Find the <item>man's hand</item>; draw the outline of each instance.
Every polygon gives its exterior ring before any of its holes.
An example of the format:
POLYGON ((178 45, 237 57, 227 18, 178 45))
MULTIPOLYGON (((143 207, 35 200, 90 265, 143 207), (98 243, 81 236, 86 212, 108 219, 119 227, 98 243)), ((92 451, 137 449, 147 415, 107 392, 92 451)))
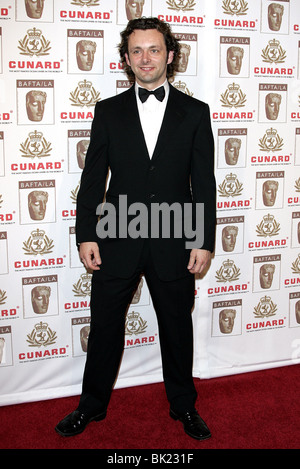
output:
POLYGON ((101 270, 100 269, 99 265, 102 263, 99 250, 98 244, 95 242, 84 242, 80 244, 79 251, 80 258, 84 265, 87 269, 97 270, 101 270))
POLYGON ((190 255, 189 263, 187 267, 190 272, 194 274, 197 273, 201 273, 205 267, 206 267, 209 262, 211 258, 211 252, 207 250, 199 249, 192 249, 190 255))

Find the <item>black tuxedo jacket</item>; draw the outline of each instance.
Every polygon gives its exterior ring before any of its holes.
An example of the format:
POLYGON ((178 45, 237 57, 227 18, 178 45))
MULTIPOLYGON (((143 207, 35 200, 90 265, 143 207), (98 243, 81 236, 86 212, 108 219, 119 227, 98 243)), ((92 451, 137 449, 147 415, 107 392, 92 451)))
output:
MULTIPOLYGON (((170 85, 170 92, 162 125, 154 153, 150 160, 139 117, 134 86, 121 94, 97 103, 92 127, 90 143, 87 153, 77 200, 76 233, 77 243, 92 241, 98 242, 102 261, 101 270, 109 274, 125 278, 133 274, 139 260, 144 240, 143 238, 113 238, 99 239, 96 233, 97 216, 96 209, 103 202, 104 198, 118 208, 119 195, 127 195, 127 206, 140 201, 148 207, 153 203, 204 203, 205 212, 203 245, 198 247, 213 252, 215 237, 216 203, 214 169, 214 145, 210 121, 209 109, 206 104, 179 91, 170 85), (108 189, 106 185, 109 168, 110 178, 108 189)), ((187 269, 190 251, 185 244, 186 240, 185 235, 179 238, 172 235, 168 238, 161 236, 150 240, 152 257, 157 273, 162 280, 173 280, 190 274, 187 269)))

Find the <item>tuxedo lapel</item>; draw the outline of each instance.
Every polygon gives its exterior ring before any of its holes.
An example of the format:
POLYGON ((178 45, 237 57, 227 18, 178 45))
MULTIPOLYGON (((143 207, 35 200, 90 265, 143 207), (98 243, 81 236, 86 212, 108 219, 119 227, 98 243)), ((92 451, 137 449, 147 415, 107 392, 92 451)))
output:
POLYGON ((149 156, 146 143, 139 116, 135 92, 135 87, 134 85, 126 92, 124 92, 124 97, 122 115, 122 119, 124 123, 123 129, 124 131, 124 137, 126 134, 126 140, 130 139, 133 143, 134 148, 138 149, 139 153, 141 153, 145 158, 149 159, 149 156))

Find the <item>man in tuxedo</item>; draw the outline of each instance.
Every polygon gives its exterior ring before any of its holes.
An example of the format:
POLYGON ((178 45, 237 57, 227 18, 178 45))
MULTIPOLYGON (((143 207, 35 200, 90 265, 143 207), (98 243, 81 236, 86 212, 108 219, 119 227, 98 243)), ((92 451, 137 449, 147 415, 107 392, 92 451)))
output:
MULTIPOLYGON (((209 263, 215 240, 215 210, 214 146, 208 105, 177 90, 167 82, 173 74, 179 54, 179 44, 171 32, 169 25, 155 18, 132 19, 121 34, 120 55, 130 80, 134 81, 133 87, 123 93, 97 103, 77 204, 76 233, 80 256, 85 267, 93 270, 91 298, 91 320, 86 363, 80 400, 77 409, 62 420, 56 427, 56 431, 64 436, 76 435, 84 430, 89 422, 104 419, 123 351, 125 313, 143 273, 146 280, 158 320, 164 382, 170 406, 170 417, 182 422, 185 432, 192 437, 200 440, 211 437, 210 431, 195 409, 197 395, 192 376, 193 352, 193 336, 191 312, 194 304, 194 274, 202 272, 209 263), (151 214, 146 235, 136 237, 119 233, 115 236, 99 237, 101 220, 105 220, 105 207, 109 204, 115 208, 117 226, 121 226, 125 218, 121 207, 121 196, 126 196, 127 206, 138 203, 147 208, 149 215, 154 204, 176 204, 181 208, 191 205, 193 227, 200 221, 195 219, 197 204, 204 206, 202 224, 204 236, 199 247, 194 237, 191 248, 187 248, 187 241, 193 239, 188 235, 176 236, 176 226, 166 238, 159 228, 158 235, 151 236, 151 214), (98 222, 99 208, 105 197, 105 202, 98 222), (108 169, 110 169, 110 182, 106 191, 108 169)), ((176 223, 184 223, 184 214, 176 218, 176 223)), ((127 221, 128 227, 133 217, 129 215, 127 221)))

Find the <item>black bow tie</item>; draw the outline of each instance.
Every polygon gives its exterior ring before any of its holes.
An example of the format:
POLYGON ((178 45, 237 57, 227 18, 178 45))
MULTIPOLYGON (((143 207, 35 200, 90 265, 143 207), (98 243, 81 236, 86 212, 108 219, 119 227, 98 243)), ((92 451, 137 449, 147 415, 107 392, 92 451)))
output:
POLYGON ((151 94, 155 96, 158 100, 162 102, 165 96, 165 90, 163 86, 161 86, 161 87, 153 91, 150 91, 146 89, 142 88, 139 87, 138 91, 141 102, 144 103, 148 98, 151 94))

